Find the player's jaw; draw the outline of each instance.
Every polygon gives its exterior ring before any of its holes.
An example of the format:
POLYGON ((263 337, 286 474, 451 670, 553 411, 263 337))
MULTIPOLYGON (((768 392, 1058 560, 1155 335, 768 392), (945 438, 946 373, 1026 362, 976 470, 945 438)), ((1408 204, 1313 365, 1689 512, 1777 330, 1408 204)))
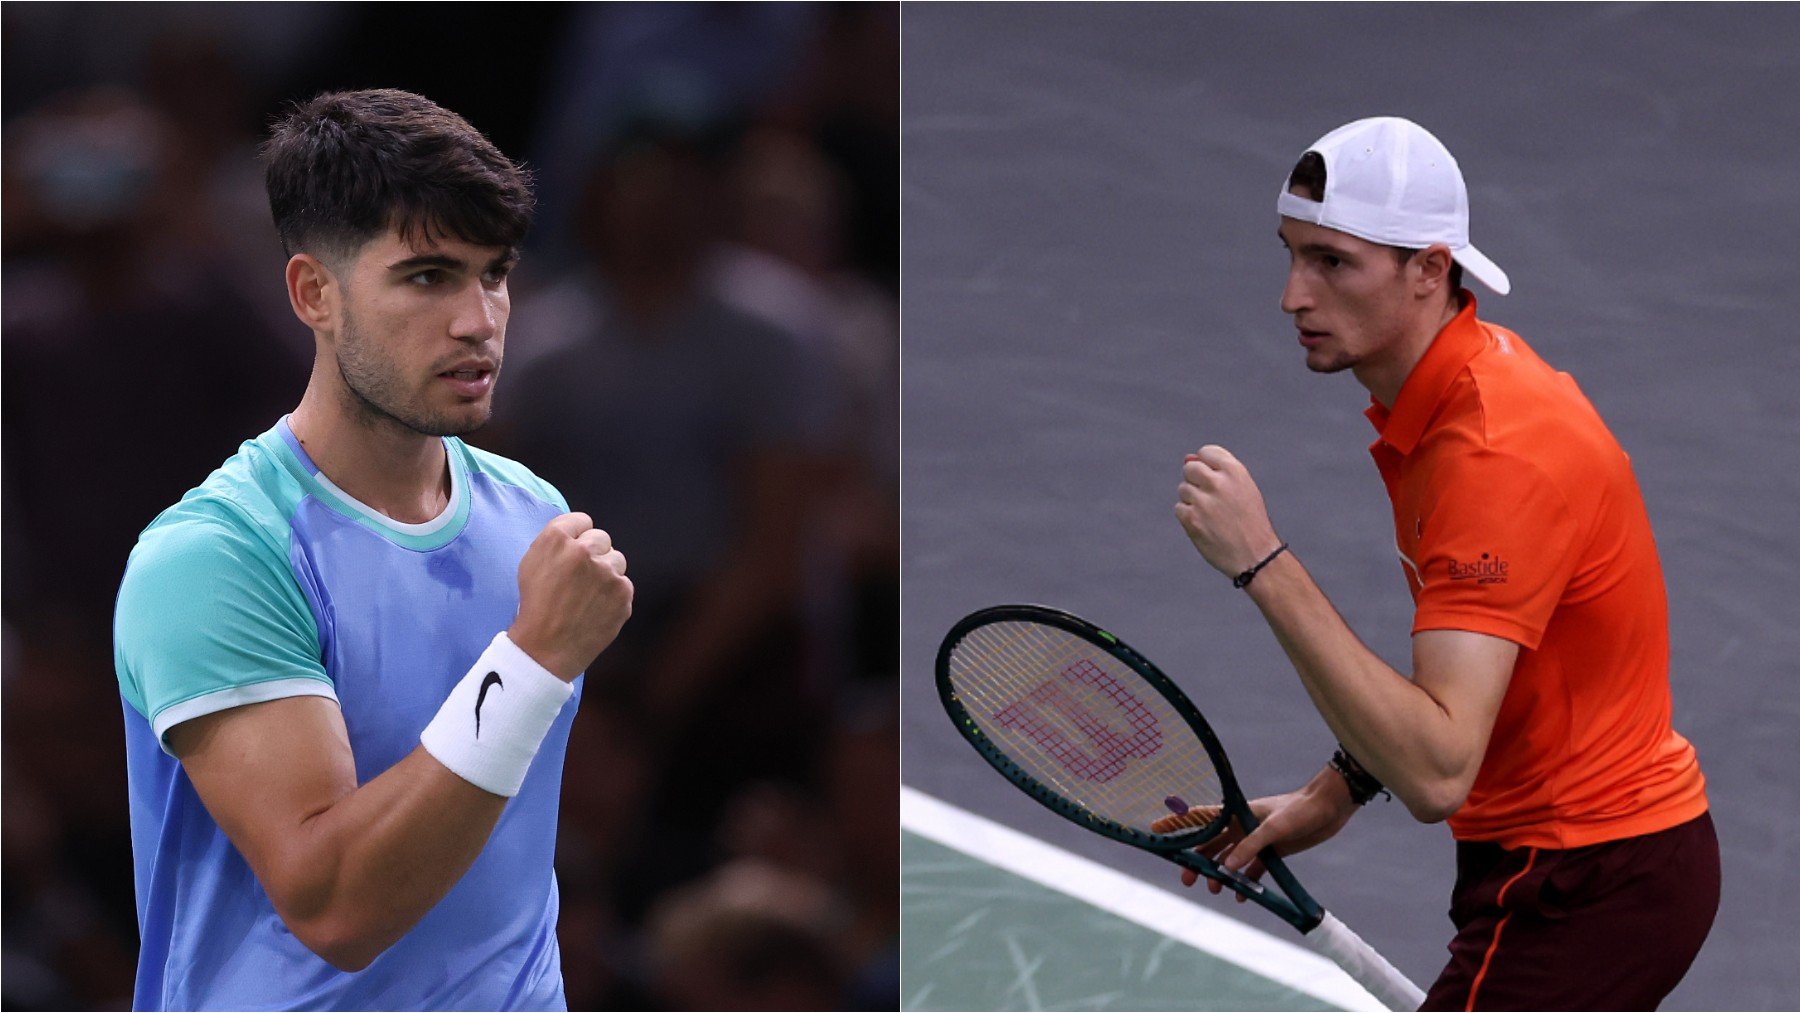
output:
POLYGON ((1360 362, 1364 351, 1363 333, 1365 329, 1341 299, 1320 298, 1297 310, 1291 310, 1297 343, 1303 348, 1307 368, 1315 373, 1329 374, 1352 368, 1360 362))
POLYGON ((363 332, 348 315, 337 350, 338 375, 348 396, 344 405, 367 422, 429 436, 463 435, 482 428, 491 416, 493 394, 502 360, 492 343, 467 347, 445 354, 425 368, 407 366, 386 354, 381 340, 363 332))
POLYGON ((410 395, 389 377, 384 377, 350 367, 340 361, 346 406, 367 423, 428 436, 460 436, 476 431, 488 421, 492 411, 491 398, 496 369, 475 380, 454 376, 434 375, 420 382, 410 395))
POLYGON ((437 364, 428 378, 423 379, 418 395, 396 417, 409 428, 428 436, 463 435, 479 430, 490 419, 501 361, 498 355, 465 354, 437 364))

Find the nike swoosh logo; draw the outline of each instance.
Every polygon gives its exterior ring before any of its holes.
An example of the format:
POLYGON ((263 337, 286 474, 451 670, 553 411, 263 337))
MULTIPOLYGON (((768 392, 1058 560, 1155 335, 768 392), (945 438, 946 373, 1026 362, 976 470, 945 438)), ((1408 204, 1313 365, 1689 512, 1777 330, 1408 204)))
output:
POLYGON ((475 708, 476 738, 479 738, 479 729, 481 708, 489 689, 494 686, 504 687, 503 681, 497 672, 490 671, 484 678, 478 692, 475 708))

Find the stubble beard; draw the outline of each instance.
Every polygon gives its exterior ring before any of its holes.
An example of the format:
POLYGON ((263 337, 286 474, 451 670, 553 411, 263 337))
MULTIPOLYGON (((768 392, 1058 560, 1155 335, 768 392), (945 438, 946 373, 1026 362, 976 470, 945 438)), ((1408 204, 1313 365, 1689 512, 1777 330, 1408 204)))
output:
POLYGON ((372 345, 359 331, 346 307, 335 359, 347 396, 344 400, 355 421, 370 428, 400 429, 430 437, 461 436, 480 430, 492 416, 491 399, 481 404, 479 414, 473 417, 434 413, 405 394, 403 381, 390 364, 369 353, 372 345))
POLYGON ((1316 374, 1329 375, 1352 369, 1360 363, 1356 358, 1346 355, 1336 354, 1322 362, 1315 362, 1309 351, 1305 363, 1308 369, 1316 374))

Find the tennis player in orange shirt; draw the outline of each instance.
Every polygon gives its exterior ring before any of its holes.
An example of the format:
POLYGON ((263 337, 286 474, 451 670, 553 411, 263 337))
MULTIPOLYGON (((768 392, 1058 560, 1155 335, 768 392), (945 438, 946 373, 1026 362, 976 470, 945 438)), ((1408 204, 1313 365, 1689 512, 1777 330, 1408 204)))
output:
POLYGON ((1548 366, 1517 334, 1479 319, 1464 273, 1501 295, 1510 289, 1506 274, 1468 242, 1468 195, 1457 163, 1433 134, 1403 118, 1360 119, 1324 136, 1303 155, 1278 196, 1279 232, 1292 257, 1281 307, 1293 317, 1308 368, 1321 374, 1350 370, 1371 394, 1372 454, 1393 504, 1399 566, 1415 603, 1412 676, 1395 671, 1361 643, 1273 527, 1253 477, 1225 448, 1206 445, 1184 463, 1175 514, 1199 552, 1256 602, 1342 748, 1305 787, 1252 805, 1262 823, 1252 835, 1226 834, 1206 848, 1228 868, 1260 876, 1263 848, 1287 855, 1330 839, 1373 794, 1388 790, 1421 822, 1448 821, 1459 850, 1449 959, 1423 1009, 1652 1009, 1681 981, 1709 931, 1719 900, 1718 849, 1695 749, 1671 727, 1666 591, 1648 517, 1628 458, 1571 377, 1548 366))

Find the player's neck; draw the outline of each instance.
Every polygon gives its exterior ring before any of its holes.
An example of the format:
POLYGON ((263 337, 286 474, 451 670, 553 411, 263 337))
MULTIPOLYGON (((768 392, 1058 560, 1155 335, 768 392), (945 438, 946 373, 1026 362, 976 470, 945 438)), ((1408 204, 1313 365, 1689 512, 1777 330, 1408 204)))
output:
POLYGON ((412 431, 389 419, 374 418, 339 405, 314 382, 288 420, 290 428, 316 466, 336 486, 361 503, 401 523, 423 523, 438 517, 448 505, 451 492, 448 465, 442 439, 412 431))
POLYGON ((1460 297, 1450 299, 1436 314, 1422 314, 1411 323, 1392 347, 1391 354, 1377 358, 1373 357, 1358 365, 1354 371, 1358 380, 1384 408, 1391 410, 1404 384, 1437 337, 1460 312, 1462 304, 1460 297))

